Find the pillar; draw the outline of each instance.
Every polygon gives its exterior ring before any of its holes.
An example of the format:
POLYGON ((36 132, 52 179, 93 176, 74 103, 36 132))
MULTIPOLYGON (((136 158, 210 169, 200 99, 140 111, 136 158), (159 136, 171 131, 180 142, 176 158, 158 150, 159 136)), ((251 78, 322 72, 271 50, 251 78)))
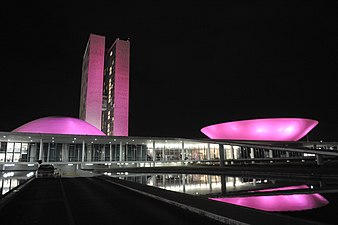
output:
POLYGON ((43 143, 42 139, 40 139, 40 143, 39 156, 39 160, 43 160, 43 143))
POLYGON ((50 154, 50 142, 48 145, 47 156, 47 160, 45 161, 49 162, 50 154))
POLYGON ((62 162, 68 162, 68 153, 67 144, 62 144, 62 162))
POLYGON ((225 158, 224 152, 224 148, 223 144, 219 144, 219 149, 220 163, 220 167, 224 167, 224 162, 225 162, 224 158, 225 158))
POLYGON ((109 159, 110 163, 112 160, 112 145, 110 142, 110 147, 109 152, 110 150, 109 159))
POLYGON ((269 150, 269 158, 273 158, 273 150, 269 150))
POLYGON ((226 176, 225 175, 221 175, 221 192, 222 194, 226 194, 226 176))
POLYGON ((83 139, 82 144, 82 157, 81 161, 84 162, 85 160, 85 142, 83 139))
POLYGON ((250 148, 250 158, 253 158, 251 159, 255 158, 254 155, 254 148, 250 148))
POLYGON ((210 143, 208 143, 207 148, 207 160, 210 160, 210 143))
POLYGON ((162 161, 166 160, 165 157, 165 144, 164 147, 162 149, 162 161))
POLYGON ((100 151, 101 153, 99 160, 101 161, 105 161, 105 144, 102 144, 100 151))
POLYGON ((122 142, 120 142, 119 148, 120 146, 119 150, 120 154, 119 159, 120 162, 123 161, 123 149, 122 142))
POLYGON ((183 193, 185 193, 186 192, 185 187, 186 179, 185 181, 186 177, 186 174, 182 174, 182 181, 183 193))
POLYGON ((183 162, 184 161, 186 157, 185 152, 184 146, 184 142, 182 140, 181 145, 181 151, 182 151, 181 153, 182 157, 183 162))
POLYGON ((210 194, 212 191, 212 182, 211 175, 207 175, 209 187, 210 194))
POLYGON ((30 147, 29 158, 29 162, 35 162, 36 160, 36 152, 37 144, 32 145, 32 143, 30 147))
POLYGON ((322 155, 318 154, 316 154, 316 159, 317 165, 323 165, 324 163, 322 155))
POLYGON ((153 166, 155 167, 156 156, 156 152, 155 148, 156 146, 155 145, 155 141, 153 141, 153 147, 152 151, 153 159, 153 166))
POLYGON ((87 160, 85 161, 90 162, 92 161, 91 153, 93 144, 88 144, 87 147, 87 153, 86 151, 87 156, 87 160))

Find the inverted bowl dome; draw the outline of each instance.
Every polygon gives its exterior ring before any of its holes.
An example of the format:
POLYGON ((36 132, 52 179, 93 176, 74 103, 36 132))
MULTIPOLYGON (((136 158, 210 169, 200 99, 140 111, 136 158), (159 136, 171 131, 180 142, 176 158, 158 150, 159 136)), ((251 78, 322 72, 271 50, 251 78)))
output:
POLYGON ((38 133, 61 134, 89 135, 106 135, 94 126, 82 120, 76 118, 68 117, 45 117, 43 118, 37 119, 27 123, 13 130, 12 132, 17 132, 38 133))
POLYGON ((201 129, 201 132, 207 136, 212 139, 242 140, 250 140, 273 141, 297 141, 303 137, 318 124, 318 121, 309 119, 297 118, 267 118, 265 119, 260 119, 246 120, 222 123, 213 125, 207 126, 201 129))

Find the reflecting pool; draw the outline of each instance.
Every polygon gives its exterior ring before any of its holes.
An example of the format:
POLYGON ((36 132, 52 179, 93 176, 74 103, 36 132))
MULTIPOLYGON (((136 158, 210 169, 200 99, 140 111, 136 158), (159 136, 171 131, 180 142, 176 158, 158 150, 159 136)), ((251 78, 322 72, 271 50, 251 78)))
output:
POLYGON ((134 174, 119 172, 121 173, 105 173, 107 175, 164 189, 194 195, 198 195, 212 200, 224 202, 226 204, 232 204, 264 211, 289 215, 321 222, 331 222, 332 215, 338 210, 338 181, 331 180, 287 179, 270 179, 255 177, 237 177, 222 175, 190 174, 134 174))
POLYGON ((28 179, 33 176, 34 176, 34 172, 32 171, 8 171, 0 173, 0 197, 4 195, 11 190, 25 182, 28 179))

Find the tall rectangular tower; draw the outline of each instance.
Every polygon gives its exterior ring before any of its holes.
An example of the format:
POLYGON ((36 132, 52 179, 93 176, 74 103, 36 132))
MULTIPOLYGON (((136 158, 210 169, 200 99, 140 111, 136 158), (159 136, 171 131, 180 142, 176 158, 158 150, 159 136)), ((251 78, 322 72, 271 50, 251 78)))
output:
POLYGON ((106 98, 106 103, 102 115, 102 131, 111 136, 128 136, 129 116, 129 75, 130 53, 130 44, 129 40, 126 41, 117 39, 106 54, 105 68, 104 87, 104 101, 106 98))
POLYGON ((80 99, 80 103, 79 118, 93 125, 101 130, 102 108, 103 79, 104 67, 105 43, 105 37, 100 35, 90 34, 89 38, 83 59, 82 70, 81 93, 80 99))

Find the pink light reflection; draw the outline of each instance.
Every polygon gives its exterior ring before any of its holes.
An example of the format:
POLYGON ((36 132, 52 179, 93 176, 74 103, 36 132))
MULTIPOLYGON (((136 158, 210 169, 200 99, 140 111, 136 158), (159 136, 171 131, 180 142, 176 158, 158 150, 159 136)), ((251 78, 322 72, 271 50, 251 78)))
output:
POLYGON ((44 117, 27 123, 13 130, 12 132, 17 132, 38 133, 61 134, 66 134, 87 135, 100 135, 105 136, 105 134, 94 126, 82 120, 76 118, 66 117, 44 117))
MULTIPOLYGON (((276 211, 298 211, 305 210, 322 207, 330 203, 324 197, 317 193, 315 194, 298 194, 284 195, 262 196, 239 197, 225 198, 208 198, 213 200, 242 206, 271 212, 276 211)), ((255 191, 256 192, 278 191, 283 190, 291 190, 308 188, 305 184, 300 186, 295 186, 267 189, 255 191)))
POLYGON ((295 190, 303 189, 307 189, 310 188, 306 185, 300 185, 296 186, 292 186, 282 187, 275 188, 265 189, 250 191, 251 192, 265 192, 280 191, 295 190))
POLYGON ((295 118, 268 118, 264 119, 260 119, 246 120, 222 123, 207 126, 201 129, 201 132, 207 136, 212 139, 244 140, 251 140, 274 141, 297 141, 303 137, 318 124, 318 121, 309 119, 295 118))

